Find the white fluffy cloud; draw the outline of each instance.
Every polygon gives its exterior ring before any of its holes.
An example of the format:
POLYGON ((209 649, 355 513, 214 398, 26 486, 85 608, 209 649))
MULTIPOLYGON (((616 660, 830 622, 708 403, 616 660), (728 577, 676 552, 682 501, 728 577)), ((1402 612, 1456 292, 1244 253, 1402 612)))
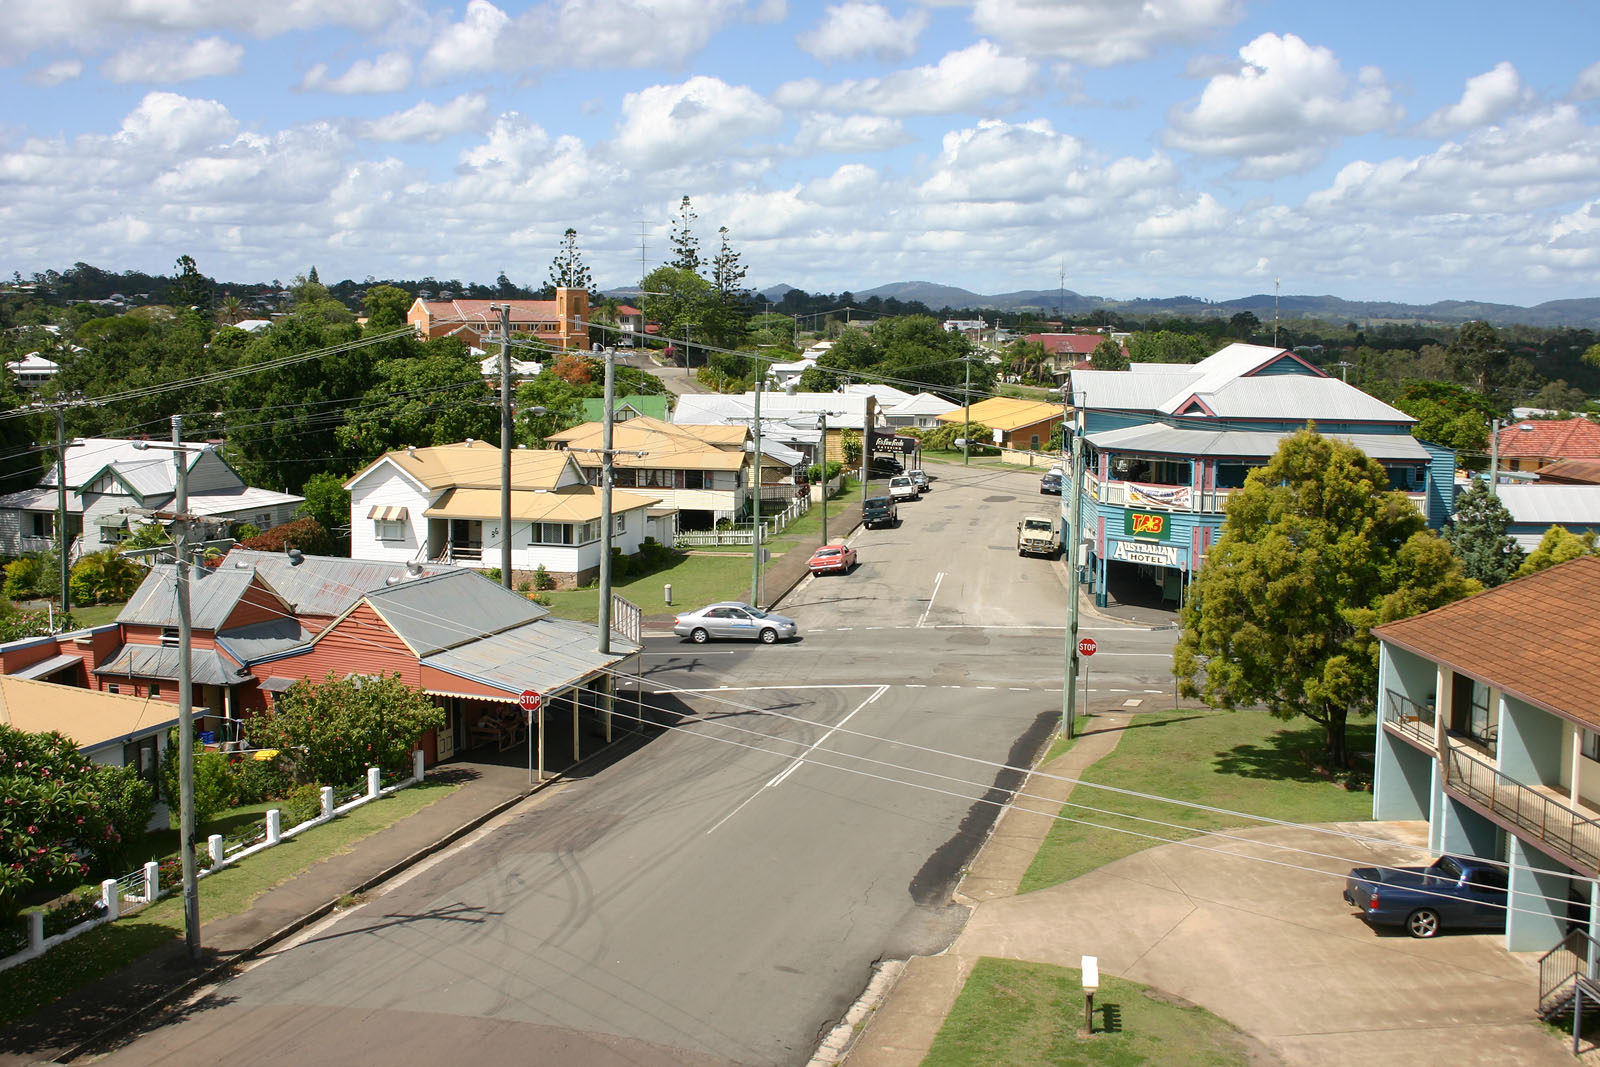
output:
POLYGON ((1600 98, 1600 61, 1596 61, 1583 69, 1576 78, 1571 91, 1572 98, 1578 100, 1586 100, 1600 98))
POLYGON ((299 88, 341 94, 381 94, 401 91, 409 85, 413 69, 412 60, 406 52, 390 51, 370 60, 366 59, 357 60, 341 75, 329 78, 327 65, 319 63, 309 68, 299 88))
POLYGON ((1137 4, 1122 0, 975 0, 972 19, 977 32, 1000 41, 1021 54, 1063 58, 1088 66, 1107 66, 1146 58, 1164 46, 1200 40, 1214 31, 1237 21, 1243 14, 1242 0, 1142 0, 1137 4))
POLYGON ((969 112, 980 109, 993 100, 1019 97, 1036 91, 1038 68, 1033 61, 1006 55, 990 41, 979 41, 967 48, 946 54, 937 64, 901 70, 879 78, 849 80, 829 85, 812 78, 783 84, 774 94, 774 101, 783 107, 840 111, 860 110, 882 115, 908 116, 969 112))
POLYGON ((795 149, 804 152, 858 153, 888 150, 909 142, 912 138, 899 120, 880 116, 856 115, 841 116, 829 113, 809 114, 802 120, 794 141, 795 149))
POLYGON ((1532 101, 1535 94, 1523 83, 1514 65, 1509 62, 1501 62, 1488 72, 1469 79, 1458 102, 1434 112, 1419 124, 1420 132, 1432 136, 1443 136, 1495 122, 1509 112, 1532 101))
POLYGON ((1329 147, 1344 137, 1384 129, 1403 116, 1379 70, 1363 67, 1352 81, 1330 49, 1310 45, 1293 34, 1267 34, 1261 35, 1239 50, 1242 63, 1235 71, 1213 75, 1197 102, 1171 110, 1164 143, 1199 155, 1237 158, 1236 177, 1269 178, 1304 171, 1319 162, 1329 147))
POLYGON ((881 4, 849 0, 845 4, 829 5, 818 25, 796 38, 802 49, 816 58, 828 61, 873 53, 884 59, 903 58, 914 53, 918 38, 929 22, 926 11, 912 9, 898 20, 881 4))
POLYGON ((110 81, 118 83, 168 83, 236 73, 240 68, 244 50, 242 46, 215 36, 189 42, 165 38, 153 38, 136 43, 108 58, 100 68, 101 74, 110 81))
POLYGON ((511 17, 488 0, 469 0, 462 21, 447 26, 437 33, 422 62, 423 76, 432 81, 467 72, 498 68, 501 64, 499 53, 501 36, 511 25, 511 17))
POLYGON ((636 166, 664 166, 686 163, 702 156, 738 154, 739 143, 750 137, 771 132, 779 126, 782 116, 778 110, 748 87, 730 85, 716 78, 699 75, 679 84, 653 86, 623 97, 621 118, 614 147, 618 159, 636 166))
POLYGON ((1489 215, 1509 218, 1517 213, 1556 206, 1600 188, 1600 128, 1585 124, 1577 108, 1566 103, 1478 130, 1461 141, 1448 143, 1428 155, 1410 158, 1393 158, 1377 163, 1362 160, 1343 166, 1330 187, 1307 198, 1307 207, 1317 212, 1434 216, 1489 215))
POLYGON ((435 142, 469 130, 480 129, 484 126, 488 110, 487 99, 482 93, 462 94, 442 105, 435 105, 428 101, 421 101, 412 107, 356 126, 355 135, 362 140, 400 142, 435 142))
POLYGON ((30 73, 27 78, 30 83, 42 86, 57 86, 81 77, 84 67, 83 61, 76 59, 64 59, 48 63, 30 73))

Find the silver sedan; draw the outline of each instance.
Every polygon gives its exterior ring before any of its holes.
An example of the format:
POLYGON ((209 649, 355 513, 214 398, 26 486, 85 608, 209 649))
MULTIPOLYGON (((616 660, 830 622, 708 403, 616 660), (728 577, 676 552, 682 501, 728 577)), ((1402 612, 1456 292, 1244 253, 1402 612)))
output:
POLYGON ((770 644, 780 639, 791 639, 798 635, 798 627, 794 620, 741 602, 720 602, 697 610, 677 615, 673 627, 674 633, 700 644, 711 638, 755 639, 770 644))

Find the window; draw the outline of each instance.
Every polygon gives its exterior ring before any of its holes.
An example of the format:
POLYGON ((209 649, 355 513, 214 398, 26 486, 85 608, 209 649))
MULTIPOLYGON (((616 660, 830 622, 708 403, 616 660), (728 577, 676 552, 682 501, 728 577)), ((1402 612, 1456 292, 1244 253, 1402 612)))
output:
POLYGON ((398 520, 374 520, 374 526, 375 538, 380 541, 404 541, 406 536, 406 525, 404 521, 398 520))
POLYGON ((118 683, 110 683, 107 687, 107 691, 112 694, 120 694, 120 687, 118 683))
POLYGON ((672 470, 642 469, 637 471, 638 479, 637 483, 638 487, 663 488, 674 488, 675 482, 672 470))
POLYGON ((32 536, 46 538, 53 537, 53 515, 49 514, 33 513, 31 517, 32 523, 32 536))
POLYGON ((161 688, 160 684, 156 682, 152 682, 149 688, 149 696, 153 698, 161 696, 161 688))
POLYGON ((684 472, 684 488, 688 489, 699 490, 707 488, 706 481, 706 472, 698 470, 689 470, 684 472))
POLYGON ((574 533, 572 524, 536 522, 531 524, 531 538, 530 545, 570 545, 574 543, 574 533))
POLYGON ((598 541, 601 535, 601 525, 599 520, 592 520, 583 524, 579 533, 579 544, 586 544, 598 541))
POLYGON ((1037 434, 1032 434, 1030 437, 1030 450, 1038 450, 1040 446, 1041 437, 1037 434))
POLYGON ((180 643, 180 637, 178 629, 173 627, 162 628, 161 643, 163 647, 178 647, 180 643))
MULTIPOLYGON (((613 487, 630 488, 640 484, 637 477, 638 473, 634 468, 619 468, 613 467, 613 487)), ((600 471, 596 470, 594 484, 598 484, 600 471)))
POLYGON ((1600 762, 1600 733, 1583 728, 1581 735, 1582 755, 1588 759, 1600 762))
POLYGON ((614 533, 619 535, 625 533, 627 524, 625 515, 614 515, 614 533))

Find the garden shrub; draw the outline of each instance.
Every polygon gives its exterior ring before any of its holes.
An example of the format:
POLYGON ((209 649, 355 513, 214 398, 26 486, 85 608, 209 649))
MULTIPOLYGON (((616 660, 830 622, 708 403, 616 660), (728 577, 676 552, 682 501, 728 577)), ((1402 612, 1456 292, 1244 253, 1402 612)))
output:
POLYGON ((311 820, 321 815, 321 785, 317 783, 308 783, 292 788, 286 795, 280 808, 282 826, 286 829, 311 820))

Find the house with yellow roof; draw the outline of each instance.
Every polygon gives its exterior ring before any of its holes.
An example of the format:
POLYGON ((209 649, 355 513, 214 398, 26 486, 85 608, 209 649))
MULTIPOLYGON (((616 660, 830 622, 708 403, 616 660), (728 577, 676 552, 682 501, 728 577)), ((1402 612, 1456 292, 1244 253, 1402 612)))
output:
POLYGON ((1047 449, 1051 436, 1062 422, 1063 410, 1060 403, 1005 397, 992 397, 971 405, 967 408, 958 408, 935 416, 939 424, 963 424, 970 419, 971 423, 989 427, 993 434, 992 443, 998 446, 1031 451, 1047 449))
MULTIPOLYGON (((634 488, 660 498, 661 505, 676 510, 680 529, 710 529, 720 520, 742 518, 749 512, 753 443, 748 425, 683 425, 640 416, 613 425, 613 484, 620 488, 634 488)), ((591 485, 600 482, 602 423, 591 421, 546 438, 547 445, 573 456, 591 485)), ((793 472, 780 457, 762 455, 762 484, 770 486, 781 482, 793 472)))
MULTIPOLYGON (((500 566, 504 535, 511 540, 514 582, 531 578, 540 565, 561 586, 579 586, 597 577, 602 550, 601 490, 587 479, 574 454, 562 451, 517 449, 511 455, 511 525, 502 534, 501 455, 496 445, 471 440, 456 444, 389 452, 344 483, 351 496, 351 557, 399 563, 446 563, 481 569, 500 566)), ((675 517, 653 491, 612 490, 612 546, 631 556, 648 536, 670 546, 676 535, 675 517)))

